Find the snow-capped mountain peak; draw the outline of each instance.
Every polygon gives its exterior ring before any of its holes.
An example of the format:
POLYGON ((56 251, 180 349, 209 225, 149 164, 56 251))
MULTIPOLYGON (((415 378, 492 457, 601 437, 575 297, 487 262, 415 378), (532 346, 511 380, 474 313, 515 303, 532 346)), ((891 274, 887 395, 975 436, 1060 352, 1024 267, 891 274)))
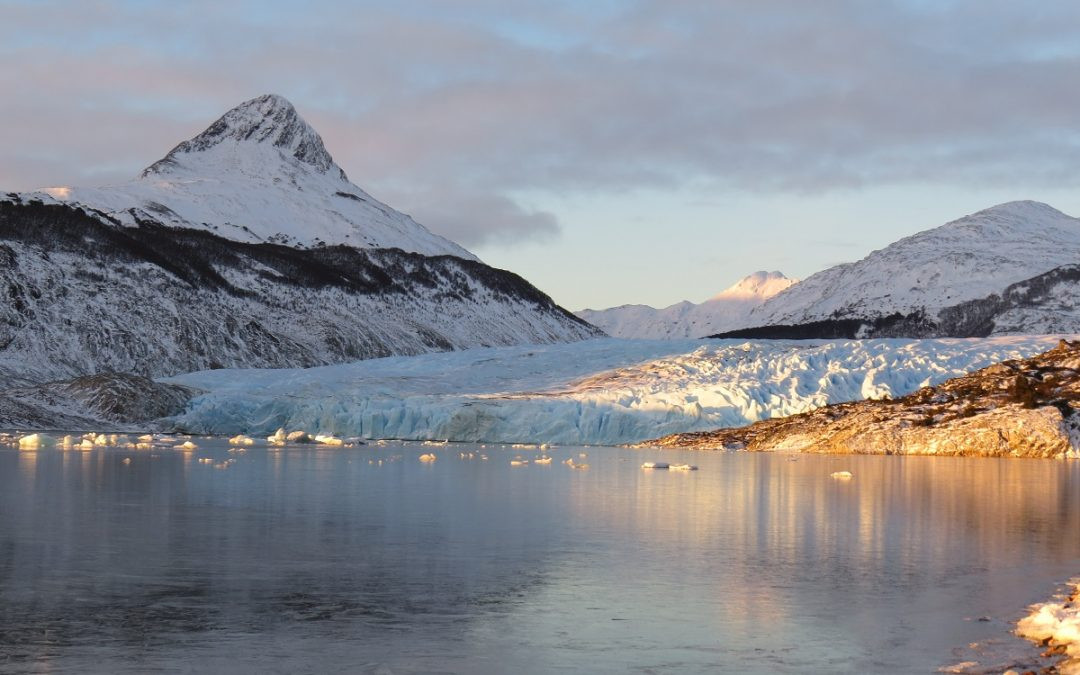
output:
POLYGON ((40 190, 54 199, 98 213, 118 223, 132 227, 147 223, 192 229, 202 229, 232 240, 284 244, 304 248, 326 245, 347 245, 358 248, 395 248, 426 255, 448 255, 471 260, 478 259, 466 249, 431 232, 408 216, 379 201, 349 181, 326 149, 319 134, 302 118, 288 99, 270 94, 246 101, 223 115, 203 132, 177 146, 130 182, 99 188, 56 187, 40 190))
POLYGON ((778 272, 757 271, 747 276, 725 290, 700 304, 685 301, 660 309, 642 305, 627 305, 601 310, 582 310, 576 314, 615 337, 651 339, 695 338, 748 326, 746 319, 752 309, 797 282, 778 272))
POLYGON ((142 177, 158 174, 167 174, 188 158, 182 156, 203 152, 224 144, 231 144, 231 152, 242 152, 246 144, 267 144, 278 149, 285 155, 310 166, 323 173, 333 172, 343 180, 347 180, 344 171, 337 167, 319 135, 297 112, 292 103, 278 94, 266 94, 240 104, 226 113, 200 134, 179 144, 163 158, 143 171, 142 177))
POLYGON ((754 299, 765 300, 775 295, 795 283, 795 280, 789 278, 779 271, 757 271, 747 276, 715 296, 710 300, 743 299, 741 300, 754 299))

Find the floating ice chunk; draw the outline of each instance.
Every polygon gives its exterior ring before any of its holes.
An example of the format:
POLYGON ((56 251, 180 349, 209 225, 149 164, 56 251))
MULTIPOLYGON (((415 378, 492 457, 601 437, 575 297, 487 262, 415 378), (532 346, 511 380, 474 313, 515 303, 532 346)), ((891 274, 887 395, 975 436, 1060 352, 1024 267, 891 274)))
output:
POLYGON ((229 444, 234 446, 251 445, 255 444, 253 439, 242 434, 229 438, 229 444))
POLYGON ((532 461, 536 464, 547 465, 551 464, 552 460, 551 456, 542 456, 532 461))
POLYGON ((136 439, 140 442, 144 443, 148 443, 153 442, 154 438, 153 434, 145 434, 140 436, 136 439))
POLYGON ((844 470, 831 473, 830 476, 835 479, 840 480, 850 480, 854 475, 849 471, 844 470))
POLYGON ((530 463, 526 460, 520 459, 514 459, 510 461, 510 466, 524 466, 530 463))
POLYGON ((697 471, 699 468, 695 465, 685 464, 674 464, 669 466, 669 469, 673 471, 697 471))
POLYGON ((286 439, 288 443, 306 443, 311 442, 311 437, 307 432, 300 430, 288 432, 286 439))
POLYGON ((188 440, 174 446, 177 449, 188 450, 192 450, 198 447, 196 444, 189 440, 188 440))
POLYGON ((669 463, 663 462, 644 462, 641 467, 643 469, 667 469, 670 467, 669 463))
POLYGON ((426 453, 419 456, 419 461, 426 463, 436 462, 437 456, 432 453, 426 453))
POLYGON ((338 446, 343 446, 345 441, 332 435, 325 435, 317 434, 314 438, 314 442, 321 445, 338 446))
POLYGON ((18 444, 19 450, 35 450, 41 448, 52 447, 55 443, 54 439, 44 434, 36 433, 19 438, 18 444))

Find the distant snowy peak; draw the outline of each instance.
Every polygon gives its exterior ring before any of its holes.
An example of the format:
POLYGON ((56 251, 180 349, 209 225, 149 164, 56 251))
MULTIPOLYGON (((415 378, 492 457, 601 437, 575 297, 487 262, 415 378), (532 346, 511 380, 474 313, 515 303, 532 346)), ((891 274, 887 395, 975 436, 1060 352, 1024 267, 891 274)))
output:
POLYGON ((661 309, 643 305, 627 305, 601 310, 581 310, 577 315, 615 337, 639 339, 672 339, 695 338, 748 326, 746 319, 752 309, 797 282, 779 272, 758 271, 742 279, 722 292, 699 305, 686 301, 661 309))
POLYGON ((1080 262, 1080 221, 1040 202, 1017 201, 998 205, 896 241, 856 262, 839 265, 813 275, 754 309, 750 317, 753 326, 799 325, 837 320, 873 319, 893 315, 923 315, 930 323, 942 321, 938 316, 943 310, 1003 292, 1008 286, 1042 275, 1052 269, 1080 262))
POLYGON ((347 245, 359 248, 395 248, 426 255, 448 255, 476 261, 476 256, 457 244, 434 234, 408 216, 379 201, 349 181, 324 146, 322 139, 284 97, 269 94, 244 102, 221 117, 200 134, 180 144, 130 182, 101 188, 54 187, 39 191, 58 200, 99 213, 120 224, 134 227, 146 223, 205 230, 226 238, 251 243, 274 243, 306 248, 328 245, 347 245))
POLYGON ((267 94, 245 102, 230 110, 199 135, 178 145, 163 158, 143 171, 143 177, 154 174, 167 174, 185 159, 184 155, 199 153, 223 144, 264 143, 279 149, 282 153, 323 173, 332 171, 343 180, 347 180, 344 171, 337 167, 319 135, 297 112, 288 100, 276 94, 267 94))
POLYGON ((758 271, 745 277, 735 284, 715 296, 710 300, 747 299, 756 299, 765 300, 777 294, 786 289, 798 281, 787 277, 779 271, 768 272, 764 271, 758 271))

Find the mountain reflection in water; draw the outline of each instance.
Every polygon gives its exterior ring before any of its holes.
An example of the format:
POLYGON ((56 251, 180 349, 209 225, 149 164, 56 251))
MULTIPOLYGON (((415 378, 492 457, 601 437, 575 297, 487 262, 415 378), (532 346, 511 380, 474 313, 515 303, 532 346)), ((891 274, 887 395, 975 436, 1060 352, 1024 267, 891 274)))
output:
POLYGON ((438 461, 420 463, 421 445, 337 449, 291 448, 230 453, 223 440, 198 439, 195 451, 99 449, 87 452, 0 450, 0 672, 76 671, 81 672, 322 672, 330 670, 413 672, 510 672, 674 670, 925 672, 960 660, 981 660, 987 666, 1031 648, 1008 634, 1029 603, 1046 599, 1061 581, 1080 572, 1080 462, 962 458, 822 456, 557 448, 553 464, 510 468, 510 458, 536 452, 489 447, 489 461, 458 458, 473 445, 437 448, 438 461), (698 472, 642 471, 641 462, 656 460, 697 463, 698 472), (559 464, 568 456, 591 465, 583 472, 559 464), (200 459, 237 459, 224 470, 200 459), (850 482, 829 477, 839 469, 853 472, 850 482), (991 645, 986 651, 967 649, 970 642, 991 645))

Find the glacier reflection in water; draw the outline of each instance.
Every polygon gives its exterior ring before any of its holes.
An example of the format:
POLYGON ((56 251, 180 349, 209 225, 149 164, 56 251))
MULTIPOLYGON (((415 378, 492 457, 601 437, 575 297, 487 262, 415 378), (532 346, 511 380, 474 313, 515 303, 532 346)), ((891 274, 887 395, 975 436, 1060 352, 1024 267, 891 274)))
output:
POLYGON ((925 672, 959 660, 998 659, 1027 645, 1008 636, 1012 622, 1080 569, 1080 463, 962 458, 846 457, 557 448, 551 465, 510 466, 511 457, 532 452, 488 447, 486 461, 458 457, 474 445, 436 448, 437 462, 420 463, 421 445, 340 449, 258 447, 230 455, 224 441, 203 439, 194 451, 101 448, 86 452, 0 450, 0 672, 552 672, 699 671, 717 667, 738 672, 925 672), (647 460, 697 463, 698 472, 641 471, 647 460), (997 645, 992 655, 973 653, 964 646, 974 642, 997 645), (559 463, 568 456, 592 467, 579 472, 559 463), (829 478, 837 470, 852 470, 850 482, 829 478))

